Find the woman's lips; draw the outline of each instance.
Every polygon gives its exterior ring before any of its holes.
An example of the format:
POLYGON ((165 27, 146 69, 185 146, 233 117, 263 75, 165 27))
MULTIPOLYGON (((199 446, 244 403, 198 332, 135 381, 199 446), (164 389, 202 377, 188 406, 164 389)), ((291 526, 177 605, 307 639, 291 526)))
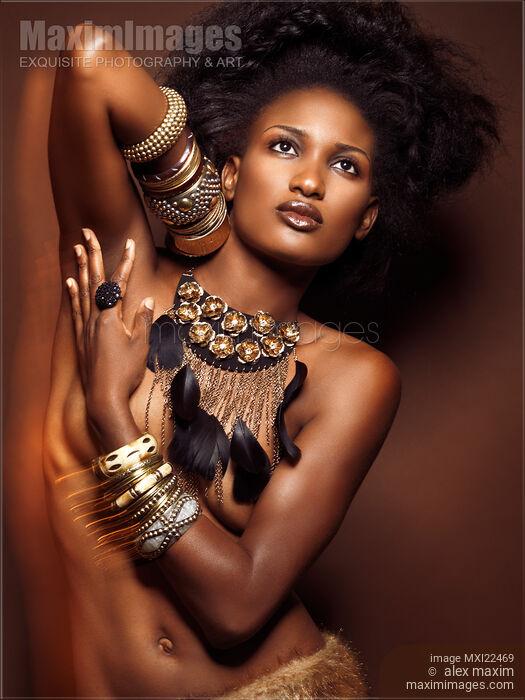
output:
POLYGON ((279 205, 276 210, 278 215, 286 224, 297 230, 309 232, 314 230, 320 227, 322 223, 322 216, 318 209, 312 205, 294 200, 292 200, 279 205))

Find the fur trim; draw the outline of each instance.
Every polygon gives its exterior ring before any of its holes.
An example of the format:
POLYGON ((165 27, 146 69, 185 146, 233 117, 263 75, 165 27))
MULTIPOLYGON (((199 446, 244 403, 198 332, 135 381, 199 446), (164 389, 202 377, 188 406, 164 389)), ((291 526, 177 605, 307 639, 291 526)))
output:
POLYGON ((368 698, 367 689, 362 668, 356 654, 339 635, 323 631, 325 646, 313 654, 292 660, 276 669, 261 676, 253 681, 222 696, 219 700, 307 700, 335 698, 368 698))

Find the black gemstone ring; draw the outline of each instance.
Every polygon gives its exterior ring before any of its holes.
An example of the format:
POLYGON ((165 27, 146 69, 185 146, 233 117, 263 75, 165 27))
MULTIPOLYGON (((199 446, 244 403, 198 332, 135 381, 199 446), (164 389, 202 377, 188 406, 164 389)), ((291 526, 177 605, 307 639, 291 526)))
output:
POLYGON ((106 281, 99 285, 95 294, 95 301, 98 308, 102 310, 114 307, 121 298, 121 288, 116 282, 106 281))

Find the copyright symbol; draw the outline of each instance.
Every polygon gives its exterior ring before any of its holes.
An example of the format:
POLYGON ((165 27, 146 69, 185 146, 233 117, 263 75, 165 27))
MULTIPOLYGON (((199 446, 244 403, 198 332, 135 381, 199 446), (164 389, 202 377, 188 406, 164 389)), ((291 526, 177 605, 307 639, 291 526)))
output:
POLYGON ((428 673, 431 677, 432 676, 436 675, 436 671, 437 672, 435 667, 429 667, 428 669, 428 673))

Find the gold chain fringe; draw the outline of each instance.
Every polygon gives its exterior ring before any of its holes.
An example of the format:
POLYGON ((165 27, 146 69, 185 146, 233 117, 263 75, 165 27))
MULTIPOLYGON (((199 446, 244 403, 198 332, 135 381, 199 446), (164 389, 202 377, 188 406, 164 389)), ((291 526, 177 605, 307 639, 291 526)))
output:
MULTIPOLYGON (((231 371, 209 364, 200 357, 183 341, 183 363, 174 369, 160 369, 156 360, 155 377, 151 387, 146 407, 145 429, 149 432, 149 415, 152 396, 156 385, 160 385, 163 398, 163 406, 161 430, 161 452, 165 449, 166 415, 172 411, 170 394, 171 382, 183 365, 189 364, 199 384, 201 395, 199 406, 209 414, 214 415, 221 424, 230 440, 233 434, 237 418, 241 418, 247 425, 253 434, 258 440, 263 418, 266 424, 265 437, 272 454, 271 466, 272 472, 278 464, 280 456, 279 436, 275 424, 277 409, 283 398, 288 370, 288 355, 269 367, 254 371, 231 371)), ((185 483, 185 491, 197 497, 199 488, 199 476, 179 468, 181 477, 185 483)), ((213 482, 219 502, 223 503, 222 482, 222 465, 219 459, 213 482)))

